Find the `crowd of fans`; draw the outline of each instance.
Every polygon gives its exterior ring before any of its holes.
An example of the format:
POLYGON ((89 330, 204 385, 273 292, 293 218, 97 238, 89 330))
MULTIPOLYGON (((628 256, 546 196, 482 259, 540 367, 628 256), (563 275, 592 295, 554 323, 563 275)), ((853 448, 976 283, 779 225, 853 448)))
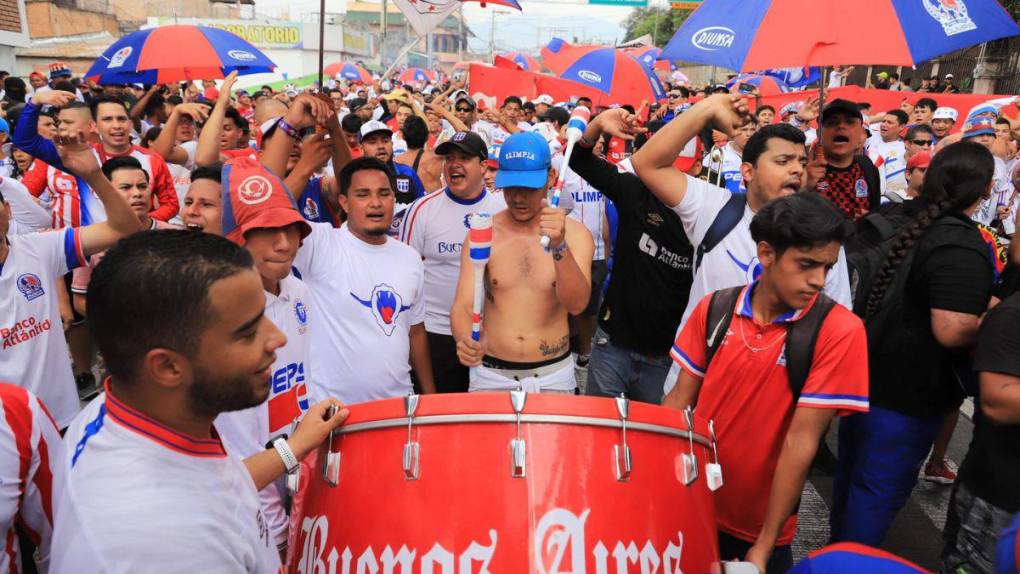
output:
MULTIPOLYGON (((330 80, 324 88, 235 90, 235 74, 219 82, 115 86, 74 79, 65 65, 53 64, 48 77, 5 78, 0 129, 0 300, 3 306, 0 396, 12 447, 0 460, 18 493, 1 508, 8 541, 0 569, 34 562, 57 571, 275 571, 287 553, 289 474, 347 415, 346 405, 419 393, 515 390, 628 398, 697 413, 714 421, 725 482, 715 493, 721 557, 746 559, 769 573, 790 570, 798 504, 811 465, 831 456, 824 437, 838 417, 831 539, 879 547, 919 479, 953 486, 940 571, 995 573, 996 545, 1015 544, 1020 508, 1020 329, 1020 256, 1009 242, 1016 228, 1020 166, 1015 98, 960 111, 937 99, 956 90, 952 76, 921 81, 922 99, 885 111, 855 101, 806 99, 775 109, 734 89, 670 84, 662 102, 617 102, 473 94, 462 77, 409 86, 384 77, 369 85, 330 80), (944 459, 965 398, 975 397, 974 439, 959 470, 944 459), (466 237, 473 214, 492 215, 492 250, 480 284, 466 237), (592 117, 563 169, 570 112, 583 105, 592 117), (562 175, 562 200, 556 208, 546 198, 562 175), (474 306, 476 284, 485 285, 481 317, 474 306)), ((874 79, 880 89, 908 90, 893 73, 874 79)), ((828 85, 841 85, 850 70, 835 69, 828 85)))

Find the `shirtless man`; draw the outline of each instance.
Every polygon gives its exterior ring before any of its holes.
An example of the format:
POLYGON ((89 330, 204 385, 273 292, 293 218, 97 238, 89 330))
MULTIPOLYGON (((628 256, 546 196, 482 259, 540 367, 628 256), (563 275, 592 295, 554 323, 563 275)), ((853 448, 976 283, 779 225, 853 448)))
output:
POLYGON ((481 342, 471 339, 471 320, 473 308, 474 272, 467 246, 462 251, 459 281, 451 315, 451 325, 461 363, 472 368, 469 391, 511 390, 520 387, 529 392, 550 391, 572 394, 576 387, 573 362, 570 357, 568 314, 577 315, 586 308, 590 294, 590 271, 594 245, 591 235, 581 223, 567 218, 564 210, 547 206, 546 193, 558 175, 552 167, 548 144, 539 134, 521 131, 507 139, 500 150, 496 187, 502 189, 508 208, 494 215, 492 248, 485 274, 485 296, 481 342), (542 249, 538 239, 544 235, 550 238, 549 251, 542 249))

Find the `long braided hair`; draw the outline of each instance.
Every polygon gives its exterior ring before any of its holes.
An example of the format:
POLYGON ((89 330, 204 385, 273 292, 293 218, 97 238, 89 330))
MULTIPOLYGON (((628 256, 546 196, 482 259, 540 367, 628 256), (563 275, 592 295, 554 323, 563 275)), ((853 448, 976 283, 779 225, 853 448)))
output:
POLYGON ((930 225, 945 214, 960 212, 972 206, 989 191, 995 167, 993 157, 988 149, 976 142, 964 141, 946 147, 933 157, 924 179, 919 195, 925 206, 892 242, 868 295, 864 316, 865 320, 871 318, 878 310, 888 288, 905 258, 930 225))

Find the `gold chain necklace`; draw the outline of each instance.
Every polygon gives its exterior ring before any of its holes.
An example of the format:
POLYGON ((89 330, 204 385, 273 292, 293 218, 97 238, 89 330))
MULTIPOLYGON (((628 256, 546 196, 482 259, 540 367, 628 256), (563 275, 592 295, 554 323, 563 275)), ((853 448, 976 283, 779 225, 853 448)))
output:
POLYGON ((781 335, 774 340, 763 347, 754 347, 747 341, 743 326, 743 321, 740 321, 739 328, 742 341, 746 348, 752 352, 757 353, 769 349, 785 339, 787 331, 784 329, 781 335))

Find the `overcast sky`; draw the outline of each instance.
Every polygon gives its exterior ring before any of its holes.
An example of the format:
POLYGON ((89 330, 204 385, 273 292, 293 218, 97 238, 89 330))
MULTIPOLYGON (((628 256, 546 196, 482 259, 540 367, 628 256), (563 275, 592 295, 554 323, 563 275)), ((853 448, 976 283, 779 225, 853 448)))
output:
MULTIPOLYGON (((571 0, 559 0, 555 3, 538 0, 518 0, 524 11, 518 11, 492 5, 482 8, 478 2, 464 2, 464 12, 469 26, 476 37, 471 39, 469 44, 472 51, 488 52, 493 9, 497 11, 495 42, 497 52, 512 50, 524 50, 537 52, 536 47, 547 43, 551 37, 558 36, 570 41, 575 37, 607 42, 623 40, 624 29, 621 24, 632 9, 619 7, 587 5, 581 1, 571 4, 571 0)), ((300 14, 314 12, 319 9, 319 0, 256 0, 256 5, 261 13, 273 15, 289 10, 293 20, 300 20, 300 14)), ((326 0, 327 11, 337 11, 342 0, 326 0)))

